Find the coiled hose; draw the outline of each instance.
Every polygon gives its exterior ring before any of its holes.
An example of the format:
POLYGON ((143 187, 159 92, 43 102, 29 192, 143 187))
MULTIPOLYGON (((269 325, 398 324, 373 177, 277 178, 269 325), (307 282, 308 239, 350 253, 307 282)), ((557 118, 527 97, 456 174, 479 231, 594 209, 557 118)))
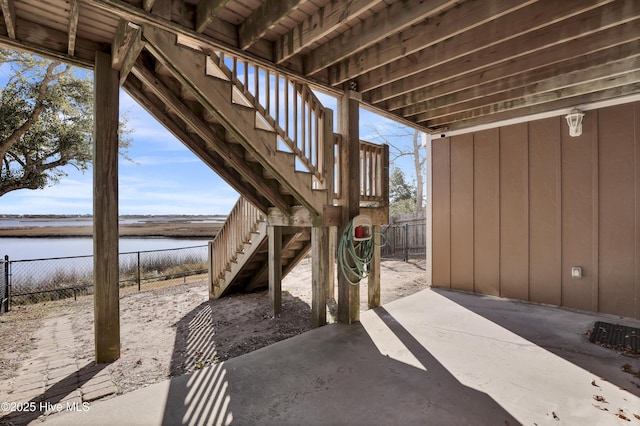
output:
POLYGON ((343 275, 348 282, 352 285, 359 285, 360 280, 366 278, 370 272, 370 266, 373 256, 375 246, 383 247, 386 243, 386 236, 381 233, 374 232, 371 239, 359 241, 354 245, 352 237, 352 231, 353 223, 351 220, 346 227, 340 240, 338 251, 338 262, 343 275), (380 235, 381 243, 377 244, 375 241, 376 235, 380 235), (350 263, 354 264, 351 267, 350 263))

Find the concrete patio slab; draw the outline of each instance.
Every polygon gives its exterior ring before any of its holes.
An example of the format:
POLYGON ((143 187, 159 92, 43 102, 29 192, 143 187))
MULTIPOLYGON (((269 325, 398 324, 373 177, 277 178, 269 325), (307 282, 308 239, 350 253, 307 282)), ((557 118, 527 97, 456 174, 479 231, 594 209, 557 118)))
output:
POLYGON ((640 361, 589 343, 585 334, 595 320, 618 321, 631 326, 640 326, 640 320, 593 314, 441 290, 426 290, 377 309, 361 313, 361 323, 349 326, 340 324, 329 325, 186 376, 179 377, 120 396, 91 404, 87 411, 60 413, 47 417, 45 425, 174 425, 178 424, 301 425, 425 425, 514 425, 519 424, 640 425, 640 379, 621 369, 627 363, 633 371, 640 371, 640 361))

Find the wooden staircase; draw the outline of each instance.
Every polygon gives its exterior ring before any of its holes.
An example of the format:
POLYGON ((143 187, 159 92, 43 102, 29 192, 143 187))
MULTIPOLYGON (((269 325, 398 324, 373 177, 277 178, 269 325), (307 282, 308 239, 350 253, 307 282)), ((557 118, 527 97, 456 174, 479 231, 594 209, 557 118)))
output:
MULTIPOLYGON (((256 289, 268 284, 268 263, 265 212, 274 207, 289 215, 294 206, 302 206, 314 215, 320 215, 333 197, 334 136, 331 111, 324 108, 307 86, 253 64, 189 43, 179 43, 175 36, 154 28, 144 28, 145 45, 124 85, 126 91, 229 184, 242 195, 223 227, 211 245, 211 297, 219 297, 232 291, 256 289)), ((282 233, 283 277, 310 249, 310 229, 286 227, 282 233)))
MULTIPOLYGON (((240 197, 224 224, 214 239, 209 245, 209 267, 211 282, 210 297, 217 298, 236 291, 249 291, 259 288, 268 286, 268 245, 266 216, 244 198, 240 197)), ((310 249, 310 232, 308 228, 286 227, 282 237, 282 272, 284 277, 310 249)))

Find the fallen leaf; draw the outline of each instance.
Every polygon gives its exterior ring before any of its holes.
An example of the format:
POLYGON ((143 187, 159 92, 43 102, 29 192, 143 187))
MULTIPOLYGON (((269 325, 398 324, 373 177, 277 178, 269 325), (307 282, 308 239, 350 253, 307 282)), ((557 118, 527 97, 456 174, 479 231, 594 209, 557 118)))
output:
POLYGON ((597 387, 599 387, 596 383, 595 379, 591 381, 591 385, 597 387))
POLYGON ((630 422, 631 420, 627 417, 621 412, 620 413, 616 413, 616 416, 619 417, 619 418, 630 422))
POLYGON ((633 416, 634 414, 634 418, 635 416, 639 421, 640 419, 640 415, 634 413, 633 416))
POLYGON ((599 402, 608 403, 604 397, 599 395, 593 395, 593 399, 599 402))
POLYGON ((560 420, 558 416, 557 416, 555 412, 552 412, 552 417, 553 415, 554 420, 558 421, 560 420))
POLYGON ((604 408, 598 405, 594 404, 592 404, 594 407, 600 410, 605 411, 610 411, 606 408, 604 408))

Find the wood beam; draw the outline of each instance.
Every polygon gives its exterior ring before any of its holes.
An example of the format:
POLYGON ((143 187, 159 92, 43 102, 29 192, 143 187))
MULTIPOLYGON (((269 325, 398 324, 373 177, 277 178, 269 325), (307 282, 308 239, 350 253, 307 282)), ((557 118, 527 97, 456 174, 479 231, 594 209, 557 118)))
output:
MULTIPOLYGON (((413 116, 413 120, 419 123, 461 112, 509 102, 517 102, 526 100, 530 105, 548 98, 550 92, 554 92, 553 96, 575 96, 580 92, 585 93, 602 90, 601 84, 612 84, 620 85, 620 78, 625 74, 640 70, 640 51, 637 50, 627 57, 614 62, 585 68, 566 73, 561 73, 556 66, 546 68, 536 76, 530 73, 490 83, 474 89, 464 91, 433 100, 428 110, 413 116)), ((631 80, 624 82, 624 84, 633 82, 633 76, 628 76, 631 80)))
POLYGON ((152 10, 153 7, 156 0, 143 0, 143 9, 148 12, 152 10))
POLYGON ((327 298, 335 302, 336 269, 336 251, 338 246, 337 243, 337 227, 332 225, 329 229, 329 270, 328 287, 328 291, 327 298))
POLYGON ((442 11, 456 3, 456 1, 448 0, 434 0, 412 3, 402 2, 394 3, 386 9, 361 22, 337 37, 332 39, 304 57, 304 71, 306 75, 312 75, 350 55, 362 50, 369 46, 382 40, 402 28, 410 26, 428 17, 436 15, 442 11))
POLYGON ((112 55, 112 68, 119 71, 121 68, 127 54, 134 44, 136 40, 141 40, 141 26, 125 20, 120 20, 116 29, 112 43, 111 53, 112 55))
MULTIPOLYGON (((0 35, 0 45, 14 50, 25 51, 37 55, 55 60, 57 60, 82 68, 93 69, 94 63, 94 59, 82 58, 75 56, 71 56, 66 52, 62 52, 55 50, 33 43, 25 41, 18 41, 5 36, 0 35)), ((101 51, 97 46, 91 51, 101 51)))
POLYGON ((16 39, 16 24, 15 5, 14 0, 0 0, 0 7, 1 7, 7 32, 9 38, 16 39))
MULTIPOLYGON (((342 222, 338 230, 338 240, 343 234, 345 229, 350 221, 359 214, 360 180, 359 117, 359 93, 349 91, 340 99, 338 107, 340 130, 344 141, 340 146, 340 173, 342 177, 341 199, 339 201, 343 211, 342 222)), ((360 297, 359 286, 350 284, 346 277, 339 271, 338 276, 338 321, 348 324, 359 321, 359 309, 360 297)))
POLYGON ((277 24, 283 19, 304 0, 266 0, 238 27, 239 45, 241 49, 245 50, 250 47, 270 29, 277 24))
MULTIPOLYGON (((402 58, 359 77, 358 86, 362 92, 369 92, 402 82, 405 78, 411 78, 413 82, 420 78, 424 79, 426 74, 433 78, 433 68, 442 65, 459 66, 464 63, 464 70, 457 70, 455 74, 481 68, 499 62, 539 53, 541 50, 601 31, 634 19, 630 9, 616 3, 601 5, 611 0, 587 0, 583 2, 565 2, 550 9, 548 2, 537 3, 453 37, 442 43, 423 49, 407 58, 402 58), (545 19, 537 19, 538 15, 545 19)), ((640 10, 640 7, 630 8, 640 10)))
POLYGON ((119 256, 118 245, 119 241, 118 218, 118 163, 119 91, 117 71, 111 69, 111 55, 96 51, 95 63, 94 104, 94 150, 93 167, 94 171, 93 212, 94 271, 95 347, 96 363, 112 362, 120 358, 119 286, 119 256))
MULTIPOLYGON (((640 71, 633 71, 631 72, 622 74, 615 76, 608 76, 599 80, 585 82, 560 89, 557 88, 545 91, 539 91, 533 88, 531 94, 518 98, 503 100, 498 100, 492 104, 476 108, 466 111, 456 111, 452 114, 424 121, 430 127, 440 127, 452 122, 465 121, 486 116, 492 116, 498 113, 532 107, 536 105, 542 105, 559 100, 566 100, 573 104, 572 100, 582 95, 586 95, 601 92, 623 86, 627 87, 632 84, 640 83, 640 71)), ((553 110, 553 108, 548 108, 548 110, 553 110)))
POLYGON ((301 206, 294 206, 290 208, 290 214, 278 208, 268 208, 267 221, 270 225, 285 227, 301 227, 324 226, 336 226, 340 224, 342 219, 342 210, 341 206, 332 206, 328 205, 324 207, 322 215, 318 215, 306 208, 301 206))
MULTIPOLYGON (((246 51, 238 48, 238 46, 210 36, 204 35, 160 15, 156 12, 158 5, 169 0, 157 0, 152 13, 147 12, 141 8, 119 0, 101 0, 97 2, 93 0, 78 0, 99 10, 139 24, 145 26, 150 26, 183 37, 189 44, 197 45, 209 50, 222 50, 238 56, 238 58, 246 59, 264 67, 276 70, 284 76, 289 76, 301 82, 317 86, 317 81, 309 78, 304 75, 290 63, 287 63, 288 67, 278 66, 273 62, 273 49, 268 49, 270 53, 261 48, 259 56, 253 49, 246 51)), ((328 87, 324 87, 328 92, 334 95, 341 95, 343 91, 328 87)))
POLYGON ((75 49, 77 33, 79 14, 79 5, 78 0, 69 0, 69 14, 68 37, 68 47, 67 51, 70 56, 74 56, 75 52, 75 49))
POLYGON ((318 226, 314 226, 311 230, 312 260, 312 295, 311 318, 311 327, 315 328, 326 324, 326 312, 328 293, 327 285, 330 281, 329 277, 330 269, 329 263, 330 261, 328 227, 318 226))
POLYGON ((168 21, 171 21, 172 13, 172 0, 153 0, 150 11, 155 15, 168 21))
MULTIPOLYGON (((531 33, 521 34, 517 37, 487 48, 481 48, 468 54, 458 48, 446 49, 439 45, 428 48, 413 57, 420 64, 398 61, 359 78, 358 86, 361 91, 366 92, 365 98, 375 104, 426 86, 467 73, 502 63, 506 63, 535 54, 540 55, 542 51, 561 45, 567 55, 572 53, 566 46, 574 40, 584 45, 584 40, 576 40, 582 37, 587 37, 617 26, 622 26, 640 17, 640 2, 633 2, 626 7, 619 1, 537 30, 531 33), (398 67, 400 62, 407 66, 401 71, 398 67), (380 79, 385 79, 385 86, 380 86, 380 79)), ((536 56, 538 66, 542 65, 540 56, 536 56)), ((459 46, 459 40, 454 43, 459 46)), ((482 27, 485 31, 490 29, 482 27)), ((614 39, 615 44, 620 43, 614 39)))
MULTIPOLYGON (((274 185, 269 185, 263 177, 257 174, 255 170, 246 161, 243 154, 238 149, 225 142, 222 126, 217 133, 210 126, 194 113, 168 88, 148 70, 142 66, 135 66, 132 73, 143 82, 148 90, 152 91, 163 103, 175 111, 201 137, 209 143, 213 150, 232 166, 240 176, 260 192, 261 196, 269 200, 272 204, 285 210, 289 208, 289 203, 283 199, 279 189, 274 185)), ((258 207, 265 212, 267 208, 263 202, 255 202, 251 200, 258 207)))
POLYGON ((482 115, 450 123, 443 127, 436 124, 424 123, 427 127, 433 129, 433 133, 442 133, 448 131, 458 130, 491 123, 552 111, 559 110, 563 110, 574 107, 578 105, 590 104, 596 102, 624 97, 636 93, 640 93, 640 82, 636 82, 631 84, 615 87, 598 92, 586 94, 570 98, 564 98, 551 102, 514 109, 505 110, 491 115, 482 115))
POLYGON ((201 0, 196 7, 196 19, 195 30, 200 33, 202 33, 206 27, 210 24, 220 11, 226 7, 230 0, 201 0))
POLYGON ((332 1, 322 7, 315 13, 310 16, 297 26, 280 37, 275 44, 275 63, 282 63, 313 43, 328 35, 338 27, 354 19, 361 14, 380 2, 380 0, 373 1, 369 0, 355 0, 348 2, 342 2, 332 1))
POLYGON ((112 46, 112 67, 120 72, 120 76, 119 81, 122 86, 137 59, 145 44, 142 40, 142 28, 138 25, 124 20, 120 20, 113 39, 112 46))
POLYGON ((376 236, 376 235, 381 233, 381 225, 373 225, 374 239, 373 255, 370 267, 370 272, 368 278, 368 308, 372 309, 380 306, 381 282, 380 276, 381 270, 381 243, 376 236))
MULTIPOLYGON (((517 0, 512 1, 492 0, 483 0, 479 1, 465 2, 456 7, 449 9, 440 15, 432 17, 391 36, 355 55, 350 56, 331 67, 329 74, 329 84, 337 85, 357 78, 358 75, 364 74, 389 63, 404 58, 428 47, 435 45, 464 32, 480 26, 533 3, 535 0, 517 0)), ((502 40, 501 36, 496 36, 496 40, 502 40)), ((494 34, 486 34, 487 39, 494 34)), ((507 32, 510 36, 513 32, 507 32)))
POLYGON ((440 97, 457 97, 459 93, 474 89, 467 96, 468 100, 481 93, 490 93, 486 87, 496 85, 506 88, 516 87, 542 80, 551 76, 573 72, 585 68, 589 68, 634 56, 640 49, 640 40, 627 40, 640 37, 640 22, 634 21, 566 44, 555 46, 545 51, 546 64, 537 63, 530 57, 524 57, 458 76, 389 100, 382 104, 392 112, 400 109, 399 113, 406 117, 428 111, 432 107, 437 107, 430 103, 440 97), (611 45, 617 41, 623 44, 611 45))
POLYGON ((271 316, 276 317, 282 312, 282 291, 281 287, 282 275, 282 228, 269 225, 267 229, 268 231, 268 263, 270 306, 270 310, 271 316))

